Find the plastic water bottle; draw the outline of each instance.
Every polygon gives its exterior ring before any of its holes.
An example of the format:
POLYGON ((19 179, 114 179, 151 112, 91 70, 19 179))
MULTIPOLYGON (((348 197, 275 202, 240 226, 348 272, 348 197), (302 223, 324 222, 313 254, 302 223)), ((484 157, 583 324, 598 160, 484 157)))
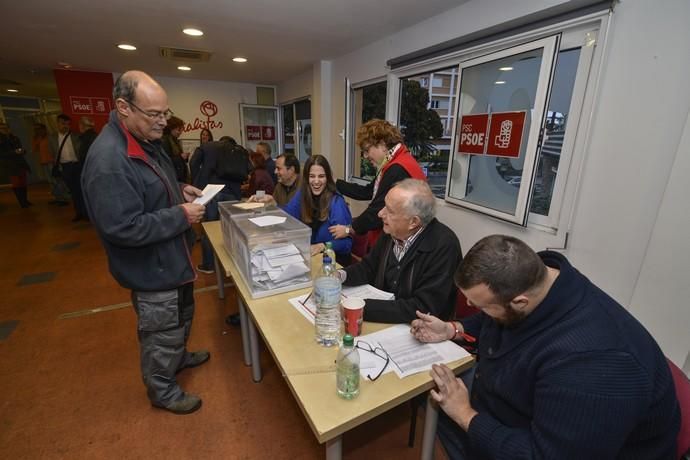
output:
POLYGON ((360 376, 360 359, 358 351, 354 346, 354 339, 350 334, 346 334, 343 338, 343 343, 338 353, 337 361, 336 378, 337 392, 339 396, 345 399, 353 399, 359 394, 360 376))
POLYGON ((336 265, 336 255, 333 249, 333 246, 331 241, 325 243, 325 249, 324 253, 329 256, 333 264, 334 269, 336 265))
POLYGON ((336 345, 339 341, 341 321, 340 303, 341 299, 341 282, 334 261, 324 252, 322 269, 320 275, 314 280, 314 299, 316 304, 315 327, 315 338, 318 344, 328 347, 336 345))

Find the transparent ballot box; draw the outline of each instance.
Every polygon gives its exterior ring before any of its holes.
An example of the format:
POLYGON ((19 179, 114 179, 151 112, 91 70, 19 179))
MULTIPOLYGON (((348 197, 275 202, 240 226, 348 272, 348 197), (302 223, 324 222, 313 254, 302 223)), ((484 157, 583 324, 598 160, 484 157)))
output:
POLYGON ((232 233, 233 229, 231 221, 231 216, 236 215, 247 214, 251 215, 256 213, 263 212, 264 207, 260 208, 250 209, 242 208, 244 205, 242 201, 235 200, 233 201, 224 201, 218 203, 223 240, 225 249, 228 255, 232 256, 231 249, 233 237, 232 233))
POLYGON ((310 246, 311 228, 289 215, 279 208, 275 208, 258 213, 236 213, 230 215, 230 254, 236 265, 253 298, 259 298, 311 286, 311 263, 310 246))

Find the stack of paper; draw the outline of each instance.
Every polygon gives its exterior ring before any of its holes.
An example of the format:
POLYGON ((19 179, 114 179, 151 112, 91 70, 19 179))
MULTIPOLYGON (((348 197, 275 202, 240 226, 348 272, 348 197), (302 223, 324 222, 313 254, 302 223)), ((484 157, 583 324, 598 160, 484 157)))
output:
POLYGON ((303 283, 310 281, 310 270, 300 252, 298 248, 292 243, 286 244, 274 245, 260 245, 255 247, 251 252, 252 280, 255 287, 265 290, 269 290, 278 288, 293 284, 303 283))
MULTIPOLYGON (((343 287, 342 292, 342 297, 356 297, 365 299, 395 300, 395 294, 378 289, 373 286, 367 284, 365 285, 343 287)), ((314 325, 316 307, 314 295, 309 294, 303 295, 289 299, 290 304, 302 314, 302 315, 314 325)))

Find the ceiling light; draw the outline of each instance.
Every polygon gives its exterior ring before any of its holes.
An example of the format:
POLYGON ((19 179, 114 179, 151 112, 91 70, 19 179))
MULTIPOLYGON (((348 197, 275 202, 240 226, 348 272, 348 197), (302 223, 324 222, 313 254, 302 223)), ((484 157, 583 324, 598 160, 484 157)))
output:
POLYGON ((183 33, 192 36, 202 36, 204 32, 198 29, 190 28, 185 28, 187 29, 183 29, 183 33))
POLYGON ((12 93, 16 93, 19 91, 16 89, 7 89, 7 91, 12 93))
POLYGON ((239 63, 243 63, 247 62, 247 59, 243 57, 236 57, 232 59, 235 62, 239 63))
POLYGON ((122 43, 117 45, 118 48, 124 50, 129 51, 133 51, 137 49, 135 46, 128 44, 122 43))
POLYGON ((183 71, 191 71, 191 67, 187 66, 178 66, 177 69, 183 71))
POLYGON ((503 67, 500 67, 499 70, 502 71, 509 71, 513 70, 513 67, 507 66, 503 67))
POLYGON ((72 65, 66 62, 65 62, 59 61, 61 62, 57 62, 57 64, 58 66, 63 68, 68 69, 72 67, 72 65))
POLYGON ((505 81, 502 81, 498 80, 500 81, 495 81, 495 84, 498 85, 502 85, 506 83, 505 81))

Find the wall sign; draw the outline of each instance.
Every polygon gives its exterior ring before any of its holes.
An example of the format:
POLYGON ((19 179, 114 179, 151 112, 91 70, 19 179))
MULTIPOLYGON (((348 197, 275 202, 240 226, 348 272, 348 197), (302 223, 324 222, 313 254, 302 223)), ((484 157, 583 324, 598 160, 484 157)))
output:
POLYGON ((72 118, 71 130, 78 133, 78 124, 80 116, 88 116, 93 119, 97 132, 108 120, 109 114, 113 107, 112 98, 113 79, 111 73, 109 73, 54 69, 54 76, 60 99, 62 111, 72 118))
POLYGON ((524 110, 516 112, 497 112, 489 114, 476 114, 463 116, 460 123, 459 133, 458 152, 462 154, 481 155, 487 155, 512 158, 519 158, 526 113, 524 110))

